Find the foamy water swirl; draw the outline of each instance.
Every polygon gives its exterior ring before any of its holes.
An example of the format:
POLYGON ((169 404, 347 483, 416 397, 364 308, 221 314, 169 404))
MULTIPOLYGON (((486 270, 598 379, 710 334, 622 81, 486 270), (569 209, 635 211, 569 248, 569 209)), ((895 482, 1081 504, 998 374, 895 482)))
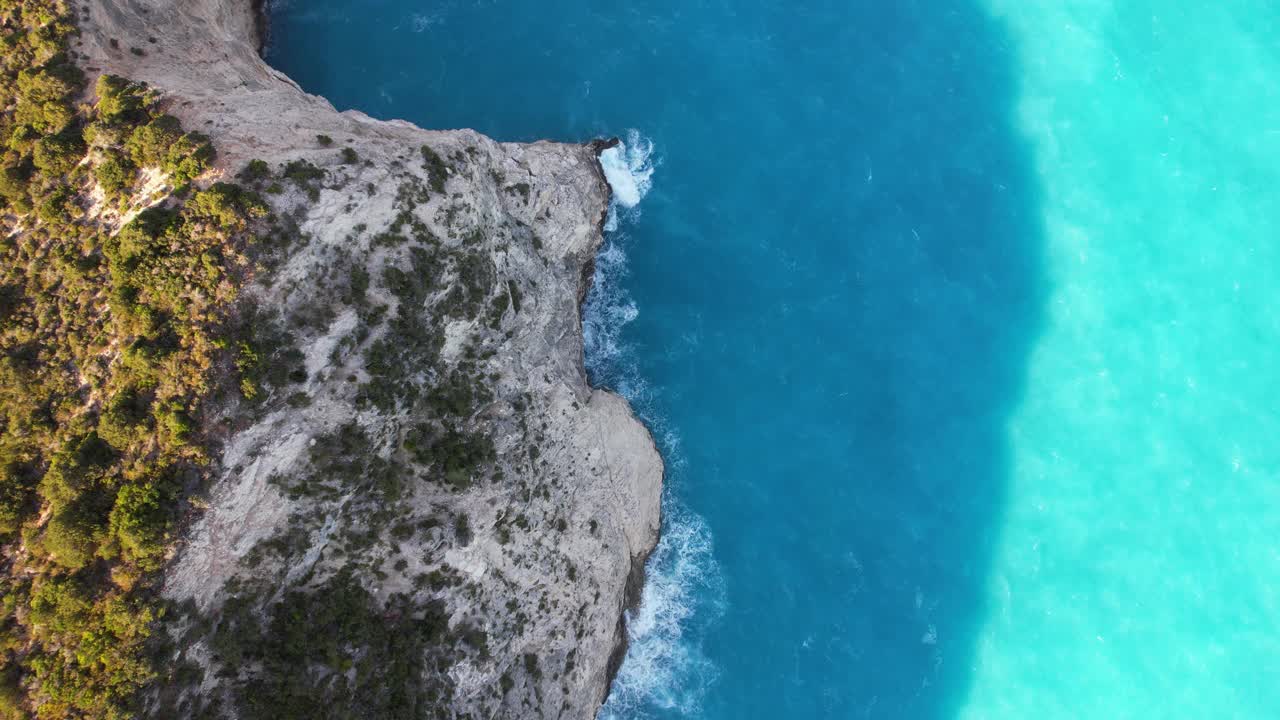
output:
POLYGON ((622 330, 639 315, 639 309, 622 282, 626 279, 628 234, 621 227, 638 219, 640 202, 651 189, 656 162, 653 143, 633 129, 622 143, 601 153, 601 164, 613 193, 606 226, 606 243, 598 255, 591 288, 584 310, 584 337, 587 368, 595 384, 610 387, 628 399, 655 436, 666 463, 662 536, 646 567, 647 575, 639 609, 627 616, 628 651, 607 701, 599 714, 600 720, 630 720, 647 717, 649 710, 675 711, 688 716, 696 715, 706 689, 716 676, 716 668, 704 655, 697 639, 688 633, 695 615, 702 624, 719 613, 723 595, 719 573, 712 551, 712 536, 702 519, 679 503, 671 488, 680 481, 684 467, 679 438, 658 409, 658 393, 638 372, 634 348, 625 343, 622 330))

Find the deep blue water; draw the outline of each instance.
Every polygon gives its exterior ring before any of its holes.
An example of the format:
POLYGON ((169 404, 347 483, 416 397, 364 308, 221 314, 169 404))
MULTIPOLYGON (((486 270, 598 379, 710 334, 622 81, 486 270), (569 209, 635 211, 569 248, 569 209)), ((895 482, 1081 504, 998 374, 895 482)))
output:
POLYGON ((653 145, 653 189, 610 237, 614 255, 590 311, 611 321, 622 352, 590 359, 597 379, 631 395, 659 436, 670 465, 667 546, 652 568, 659 621, 637 644, 608 711, 620 717, 773 718, 948 718, 964 700, 986 609, 982 603, 1010 475, 1006 425, 1022 391, 1028 356, 1045 314, 1038 187, 1014 119, 1016 49, 1002 24, 971 0, 740 2, 649 0, 618 3, 388 0, 295 0, 277 7, 270 59, 307 89, 346 107, 435 128, 472 127, 501 140, 581 139, 636 131, 653 145))

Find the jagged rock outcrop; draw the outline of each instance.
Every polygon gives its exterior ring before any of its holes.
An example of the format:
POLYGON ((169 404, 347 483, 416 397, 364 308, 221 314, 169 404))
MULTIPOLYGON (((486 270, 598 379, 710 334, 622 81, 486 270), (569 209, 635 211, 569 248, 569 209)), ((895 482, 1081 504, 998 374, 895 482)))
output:
MULTIPOLYGON (((185 127, 210 135, 218 151, 216 173, 255 184, 272 205, 268 259, 244 293, 260 311, 250 322, 288 351, 268 362, 296 364, 263 403, 227 403, 205 423, 217 427, 222 451, 204 511, 194 518, 166 572, 165 593, 191 612, 179 637, 180 658, 205 671, 190 687, 165 689, 175 709, 221 698, 226 714, 236 716, 241 682, 264 670, 253 662, 229 663, 218 625, 229 596, 261 617, 290 593, 320 592, 342 572, 381 604, 397 599, 386 620, 412 623, 425 613, 442 613, 448 627, 415 675, 447 716, 593 718, 608 686, 609 659, 622 642, 620 622, 629 580, 657 541, 662 464, 652 440, 621 397, 589 387, 583 368, 580 306, 609 196, 593 148, 583 145, 498 143, 469 130, 439 132, 335 110, 326 100, 306 93, 259 58, 252 0, 100 0, 87 4, 76 49, 90 73, 109 72, 150 84, 185 127)), ((344 676, 310 680, 360 685, 358 665, 344 676)))

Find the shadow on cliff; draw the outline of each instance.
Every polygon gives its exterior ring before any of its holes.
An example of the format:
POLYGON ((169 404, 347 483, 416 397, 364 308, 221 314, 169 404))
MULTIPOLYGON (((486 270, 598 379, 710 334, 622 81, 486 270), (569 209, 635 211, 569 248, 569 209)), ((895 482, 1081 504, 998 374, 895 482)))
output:
MULTIPOLYGON (((976 0, 687 3, 639 0, 602 10, 574 0, 504 5, 500 12, 487 3, 452 6, 417 33, 389 0, 367 13, 353 13, 348 0, 330 0, 285 18, 276 59, 308 89, 337 103, 434 127, 471 126, 502 139, 585 138, 637 127, 654 140, 664 160, 639 220, 631 226, 629 290, 641 313, 625 333, 635 371, 655 392, 642 410, 681 441, 666 445, 674 497, 705 519, 714 539, 727 606, 714 622, 697 613, 683 620, 678 641, 699 646, 717 676, 701 699, 696 678, 655 690, 655 697, 684 696, 695 717, 952 719, 968 692, 1011 472, 1007 423, 1023 392, 1028 357, 1045 313, 1039 188, 1016 119, 1016 53, 1005 30, 976 0)), ((685 716, 657 702, 635 713, 662 717, 685 716)), ((663 657, 672 665, 689 654, 677 649, 663 657)))

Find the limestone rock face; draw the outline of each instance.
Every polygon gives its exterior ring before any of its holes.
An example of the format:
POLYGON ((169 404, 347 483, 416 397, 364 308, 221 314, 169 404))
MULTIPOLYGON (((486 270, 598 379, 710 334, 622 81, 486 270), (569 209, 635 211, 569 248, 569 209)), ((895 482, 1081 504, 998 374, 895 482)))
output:
MULTIPOLYGON (((185 128, 210 135, 218 151, 215 174, 230 179, 252 160, 264 160, 273 175, 260 183, 285 238, 273 267, 259 268, 244 294, 285 330, 301 356, 306 377, 257 405, 230 403, 205 423, 218 429, 220 456, 204 510, 192 520, 166 572, 165 595, 216 619, 232 579, 264 588, 265 603, 292 589, 314 588, 346 566, 376 599, 403 593, 413 607, 442 602, 451 628, 480 630, 486 640, 454 650, 431 682, 448 682, 448 716, 591 718, 607 692, 610 657, 620 647, 627 586, 657 540, 662 462, 650 436, 621 398, 589 386, 583 368, 580 305, 600 238, 609 193, 592 146, 553 143, 499 143, 469 130, 433 131, 334 109, 325 99, 308 94, 259 58, 252 0, 97 0, 87 4, 77 49, 90 73, 108 72, 150 84, 185 128), (366 440, 361 447, 406 485, 395 504, 372 509, 358 491, 309 492, 307 483, 325 481, 317 456, 343 427, 366 440), (421 437, 452 430, 491 438, 493 452, 482 471, 445 471, 415 455, 421 437), (433 410, 438 387, 472 383, 465 409, 433 410), (284 537, 288 548, 264 552, 262 543, 284 537), (400 368, 387 380, 385 354, 400 368), (430 274, 413 293, 400 287, 430 274)), ((226 679, 208 671, 196 694, 229 698, 226 679)), ((195 637, 184 656, 200 665, 212 657, 206 640, 195 637)))

